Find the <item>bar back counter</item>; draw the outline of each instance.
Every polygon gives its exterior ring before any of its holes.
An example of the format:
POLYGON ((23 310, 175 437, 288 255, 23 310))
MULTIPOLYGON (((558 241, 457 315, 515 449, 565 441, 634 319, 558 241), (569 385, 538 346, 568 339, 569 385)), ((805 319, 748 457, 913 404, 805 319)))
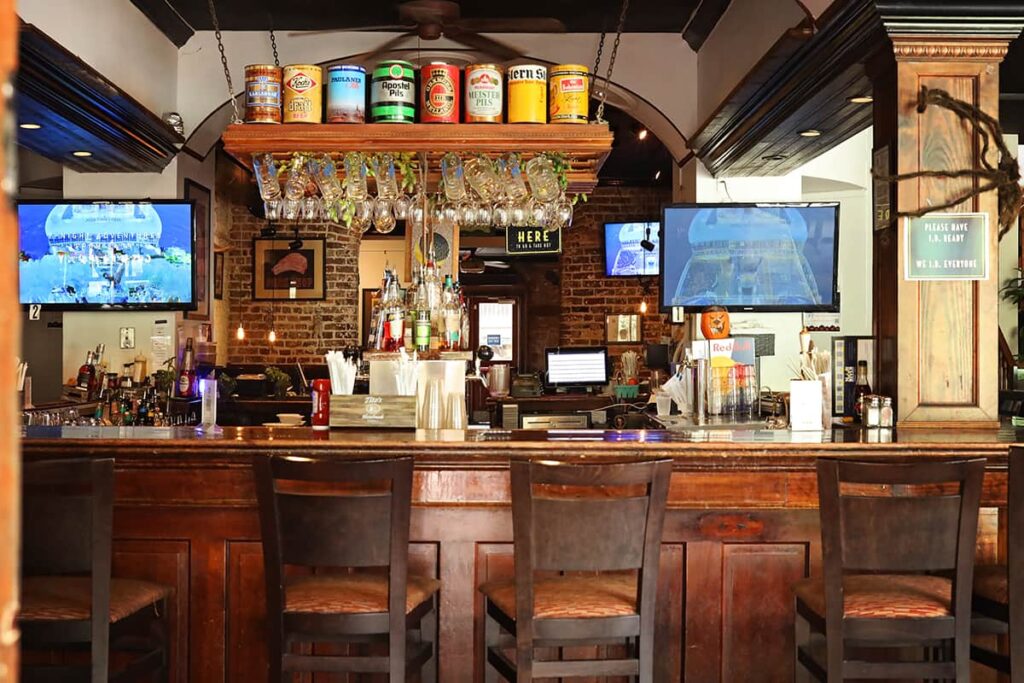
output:
MULTIPOLYGON (((658 456, 674 459, 662 549, 657 619, 656 681, 792 681, 793 583, 820 570, 821 558, 815 471, 816 457, 917 457, 982 456, 987 458, 977 560, 987 565, 1005 557, 1006 466, 1010 444, 1024 440, 1024 434, 1007 427, 999 431, 906 430, 899 433, 840 429, 818 433, 758 430, 667 432, 564 431, 396 432, 377 431, 315 432, 309 429, 224 428, 216 434, 188 428, 28 428, 23 441, 24 458, 115 457, 114 571, 117 576, 143 578, 174 586, 170 615, 173 682, 265 681, 267 672, 263 564, 251 458, 279 454, 348 458, 411 455, 415 459, 410 572, 440 578, 439 681, 458 683, 482 680, 483 598, 476 589, 482 582, 513 575, 509 461, 517 458, 607 460, 658 456)), ((314 681, 332 681, 344 678, 318 675, 314 681)))

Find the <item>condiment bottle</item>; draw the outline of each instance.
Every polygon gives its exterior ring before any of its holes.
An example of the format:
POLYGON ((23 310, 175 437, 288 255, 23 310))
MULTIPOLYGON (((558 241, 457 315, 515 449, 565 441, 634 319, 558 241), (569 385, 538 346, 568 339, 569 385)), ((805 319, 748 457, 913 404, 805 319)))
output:
POLYGON ((891 397, 884 397, 882 400, 882 404, 880 414, 880 427, 885 428, 892 428, 894 425, 894 417, 891 397))
POLYGON ((867 406, 864 419, 864 425, 868 428, 878 428, 880 425, 880 418, 881 408, 880 397, 872 395, 873 396, 865 396, 863 400, 867 406))

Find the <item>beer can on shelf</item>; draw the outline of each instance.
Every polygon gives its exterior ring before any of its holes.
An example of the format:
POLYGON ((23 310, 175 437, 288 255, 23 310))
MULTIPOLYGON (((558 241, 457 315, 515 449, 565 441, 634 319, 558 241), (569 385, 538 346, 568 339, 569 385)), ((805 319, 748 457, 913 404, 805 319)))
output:
POLYGON ((547 123, 547 94, 548 90, 547 69, 544 65, 527 64, 508 67, 508 123, 547 123))
POLYGON ((412 63, 399 60, 381 61, 372 72, 370 102, 371 121, 375 123, 415 123, 416 105, 415 70, 412 63))
POLYGON ((327 107, 326 122, 331 123, 365 123, 366 87, 366 72, 362 66, 354 65, 335 65, 328 68, 327 73, 327 107))
POLYGON ((441 62, 433 62, 421 68, 421 93, 419 101, 420 121, 424 123, 458 123, 460 112, 460 69, 456 66, 441 62))
POLYGON ((284 110, 283 117, 284 123, 322 123, 322 70, 320 66, 304 64, 302 65, 288 65, 283 68, 284 90, 284 110))
POLYGON ((550 74, 549 114, 551 123, 587 123, 589 115, 589 71, 587 66, 574 64, 567 64, 553 67, 550 74))
POLYGON ((245 114, 244 119, 246 123, 281 123, 282 117, 282 72, 281 68, 271 64, 254 64, 245 66, 245 114))
POLYGON ((465 70, 465 121, 477 123, 482 122, 501 123, 503 111, 503 76, 501 68, 494 64, 473 64, 467 66, 465 70))

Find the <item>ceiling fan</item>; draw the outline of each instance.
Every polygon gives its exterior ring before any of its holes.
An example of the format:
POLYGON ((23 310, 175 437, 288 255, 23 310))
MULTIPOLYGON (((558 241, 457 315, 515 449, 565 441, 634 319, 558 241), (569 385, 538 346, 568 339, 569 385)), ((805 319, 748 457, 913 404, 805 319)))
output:
POLYGON ((452 0, 408 0, 398 5, 398 22, 392 25, 366 26, 294 33, 289 35, 313 35, 346 31, 403 31, 400 35, 386 41, 373 50, 360 56, 364 61, 371 62, 378 56, 391 50, 411 36, 416 36, 423 40, 435 40, 442 37, 503 60, 511 60, 523 56, 520 51, 504 43, 481 35, 483 33, 557 33, 566 31, 564 24, 558 19, 547 17, 523 18, 462 18, 459 3, 452 0))

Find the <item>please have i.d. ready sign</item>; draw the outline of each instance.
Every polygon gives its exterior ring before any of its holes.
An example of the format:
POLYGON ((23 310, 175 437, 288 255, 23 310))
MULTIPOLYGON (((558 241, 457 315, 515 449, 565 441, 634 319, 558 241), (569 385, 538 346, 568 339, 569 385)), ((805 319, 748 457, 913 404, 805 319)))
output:
POLYGON ((918 217, 905 219, 905 249, 904 278, 909 281, 934 281, 985 280, 989 277, 988 213, 933 213, 918 217))

